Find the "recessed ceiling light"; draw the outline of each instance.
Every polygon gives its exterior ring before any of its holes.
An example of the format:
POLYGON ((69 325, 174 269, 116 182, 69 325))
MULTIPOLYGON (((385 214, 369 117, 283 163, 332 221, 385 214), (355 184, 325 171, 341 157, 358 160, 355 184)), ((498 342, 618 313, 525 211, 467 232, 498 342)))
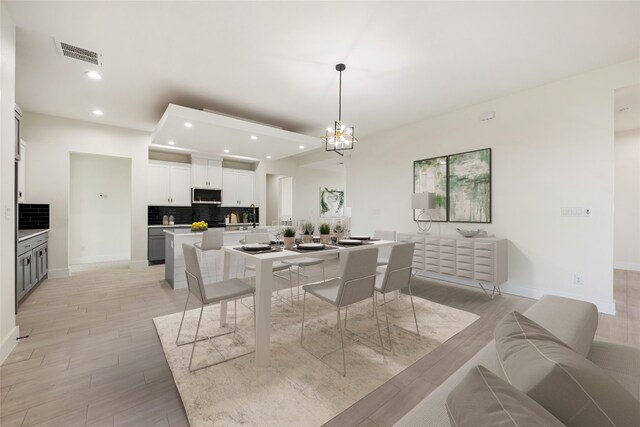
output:
POLYGON ((305 148, 302 144, 301 146, 300 144, 299 149, 304 149, 305 148))
POLYGON ((168 140, 168 145, 175 145, 175 141, 171 140, 169 142, 168 140))
POLYGON ((271 159, 273 157, 271 155, 267 155, 266 157, 267 159, 271 159))
POLYGON ((190 128, 193 126, 192 123, 188 122, 185 122, 184 125, 185 127, 190 128))
POLYGON ((94 109, 92 112, 94 115, 101 116, 103 115, 103 112, 102 111, 98 109, 94 109))
POLYGON ((229 153, 229 149, 224 149, 225 154, 226 153, 229 153))
POLYGON ((257 140, 257 136, 256 135, 252 135, 250 138, 253 140, 257 140))
POLYGON ((98 72, 94 71, 87 71, 85 73, 87 77, 94 80, 98 80, 102 79, 102 77, 98 72))

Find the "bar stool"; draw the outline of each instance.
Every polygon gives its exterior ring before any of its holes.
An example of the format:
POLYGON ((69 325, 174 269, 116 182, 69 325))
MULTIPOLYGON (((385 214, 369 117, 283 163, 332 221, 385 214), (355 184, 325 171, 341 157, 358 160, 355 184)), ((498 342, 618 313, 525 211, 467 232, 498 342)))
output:
MULTIPOLYGON (((283 264, 287 264, 291 267, 297 267, 297 289, 298 287, 297 295, 298 303, 299 305, 300 285, 300 270, 309 267, 321 264, 323 273, 323 282, 326 281, 324 259, 308 257, 304 257, 302 258, 298 258, 287 260, 282 261, 283 264)), ((294 298, 291 296, 292 300, 294 298)), ((293 305, 293 300, 291 304, 293 305)))
MULTIPOLYGON (((205 255, 207 251, 220 250, 224 243, 224 228, 217 228, 204 231, 201 242, 196 242, 193 246, 201 251, 208 276, 210 276, 209 267, 208 263, 206 261, 205 255)), ((217 281, 218 274, 217 263, 217 258, 214 254, 215 281, 217 281)))

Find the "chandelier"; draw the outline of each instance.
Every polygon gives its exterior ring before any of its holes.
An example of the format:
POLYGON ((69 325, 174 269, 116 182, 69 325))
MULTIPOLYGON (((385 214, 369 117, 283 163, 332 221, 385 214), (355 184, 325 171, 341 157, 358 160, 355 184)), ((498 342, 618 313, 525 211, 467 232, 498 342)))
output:
POLYGON ((320 138, 325 142, 325 147, 326 151, 334 151, 343 157, 345 150, 353 149, 354 143, 358 141, 354 133, 354 126, 346 126, 342 123, 341 110, 342 70, 343 72, 346 68, 345 64, 336 64, 336 70, 340 73, 339 96, 339 117, 337 122, 336 120, 333 128, 327 127, 325 136, 320 138))

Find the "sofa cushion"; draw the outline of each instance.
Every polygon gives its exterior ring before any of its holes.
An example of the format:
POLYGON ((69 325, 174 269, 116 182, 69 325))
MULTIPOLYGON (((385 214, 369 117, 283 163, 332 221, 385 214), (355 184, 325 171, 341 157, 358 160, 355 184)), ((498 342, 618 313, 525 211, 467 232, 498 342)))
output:
POLYGON ((552 333, 575 351, 586 357, 592 344, 598 325, 598 313, 597 308, 594 304, 582 301, 551 295, 544 295, 538 302, 530 307, 524 314, 528 318, 534 321, 552 333))
POLYGON ((511 312, 499 323, 494 332, 499 363, 504 371, 505 376, 510 383, 530 396, 563 423, 569 426, 589 427, 614 426, 640 426, 640 402, 603 370, 572 349, 544 328, 517 312, 511 312))
POLYGON ((503 380, 483 366, 476 366, 471 369, 460 383, 452 391, 446 399, 446 408, 452 427, 476 426, 511 427, 515 426, 526 427, 560 427, 565 426, 539 404, 525 394, 503 380))

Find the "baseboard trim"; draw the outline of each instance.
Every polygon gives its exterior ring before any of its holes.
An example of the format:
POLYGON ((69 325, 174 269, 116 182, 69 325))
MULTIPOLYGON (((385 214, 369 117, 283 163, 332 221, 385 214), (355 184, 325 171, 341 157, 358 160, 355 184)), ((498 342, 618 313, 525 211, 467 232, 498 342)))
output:
POLYGON ((626 270, 635 271, 640 271, 640 264, 635 263, 623 262, 615 262, 614 265, 614 269, 626 270))
POLYGON ((48 278, 60 278, 69 277, 70 275, 70 269, 68 268, 58 268, 56 269, 49 269, 48 272, 48 278))
MULTIPOLYGON (((500 287, 501 292, 509 294, 538 300, 546 294, 551 294, 559 296, 594 303, 600 313, 615 315, 616 311, 615 306, 615 300, 602 300, 586 298, 581 295, 543 290, 521 287, 506 284, 500 287)), ((437 280, 480 289, 476 281, 469 280, 462 278, 448 276, 434 273, 419 271, 416 275, 428 279, 437 280)))
POLYGON ((9 333, 5 336, 0 345, 0 365, 3 364, 6 359, 10 354, 15 347, 17 343, 17 337, 19 337, 19 326, 16 325, 9 333))
POLYGON ((140 269, 149 266, 149 262, 146 260, 132 260, 130 263, 130 269, 140 269))
POLYGON ((547 294, 593 303, 597 308, 600 313, 616 315, 615 300, 606 300, 587 298, 581 295, 559 292, 549 291, 545 291, 529 288, 520 287, 509 285, 505 285, 501 290, 505 293, 518 296, 526 297, 538 300, 543 296, 547 294))

